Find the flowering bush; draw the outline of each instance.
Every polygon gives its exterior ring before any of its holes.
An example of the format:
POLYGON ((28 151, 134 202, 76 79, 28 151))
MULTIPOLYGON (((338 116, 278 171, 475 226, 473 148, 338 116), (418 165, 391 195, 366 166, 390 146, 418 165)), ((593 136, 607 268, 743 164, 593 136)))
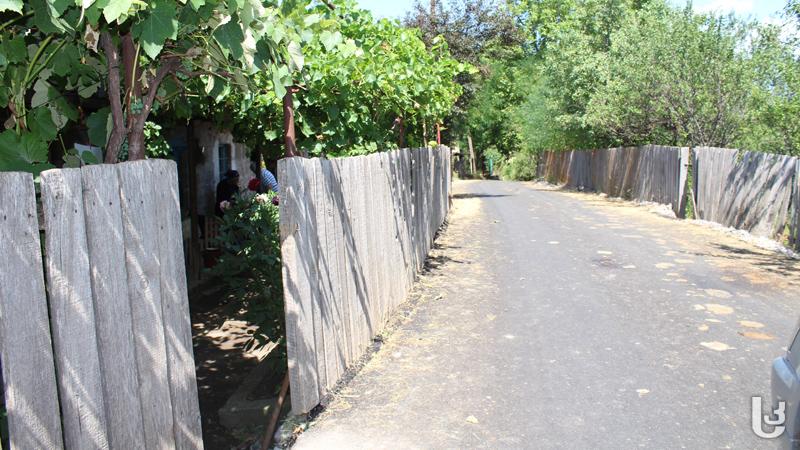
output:
POLYGON ((273 202, 274 193, 240 196, 226 206, 220 229, 217 244, 222 253, 212 271, 224 284, 229 295, 240 303, 243 318, 257 327, 249 344, 250 347, 259 347, 270 341, 278 343, 283 349, 284 337, 284 316, 280 253, 280 241, 278 207, 273 202))

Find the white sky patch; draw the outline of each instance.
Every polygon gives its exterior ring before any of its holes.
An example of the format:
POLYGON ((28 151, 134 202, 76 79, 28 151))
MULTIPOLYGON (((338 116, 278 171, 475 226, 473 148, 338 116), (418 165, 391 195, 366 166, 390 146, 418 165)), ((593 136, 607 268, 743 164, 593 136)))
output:
POLYGON ((703 13, 708 12, 724 13, 733 12, 740 15, 745 16, 752 14, 754 12, 755 2, 751 0, 714 0, 705 2, 701 1, 694 4, 694 11, 703 13))

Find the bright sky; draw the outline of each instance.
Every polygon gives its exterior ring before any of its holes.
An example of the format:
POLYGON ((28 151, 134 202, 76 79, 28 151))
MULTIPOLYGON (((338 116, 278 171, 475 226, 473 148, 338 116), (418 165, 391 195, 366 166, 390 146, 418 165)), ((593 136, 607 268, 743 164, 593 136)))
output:
MULTIPOLYGON (((743 17, 751 17, 763 21, 779 15, 779 13, 786 4, 786 0, 697 0, 693 2, 695 11, 713 11, 726 12, 733 11, 743 17)), ((410 10, 413 4, 414 0, 357 0, 360 6, 373 12, 377 17, 400 18, 404 17, 406 12, 410 10)), ((686 4, 687 0, 668 0, 673 4, 682 6, 686 4)))

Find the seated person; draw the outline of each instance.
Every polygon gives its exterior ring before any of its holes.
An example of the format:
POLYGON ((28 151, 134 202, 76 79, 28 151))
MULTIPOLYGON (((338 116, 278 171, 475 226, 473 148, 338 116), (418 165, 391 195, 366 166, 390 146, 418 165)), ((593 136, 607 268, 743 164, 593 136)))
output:
POLYGON ((235 196, 239 193, 239 173, 235 170, 228 170, 223 176, 222 180, 218 184, 216 188, 216 193, 215 212, 217 216, 222 217, 224 213, 223 202, 229 203, 233 201, 235 196))

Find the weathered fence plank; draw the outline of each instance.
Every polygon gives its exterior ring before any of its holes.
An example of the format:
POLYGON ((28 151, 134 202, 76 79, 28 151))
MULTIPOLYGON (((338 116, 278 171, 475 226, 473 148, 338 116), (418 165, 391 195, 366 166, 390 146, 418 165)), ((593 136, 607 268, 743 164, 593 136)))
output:
POLYGON ((95 316, 95 322, 106 413, 108 418, 109 444, 111 448, 144 448, 144 435, 142 410, 139 398, 139 382, 137 376, 131 309, 128 298, 127 271, 124 263, 125 255, 119 185, 116 168, 112 165, 93 165, 84 167, 81 171, 91 283, 95 316))
POLYGON ((368 178, 366 174, 368 170, 366 156, 359 156, 348 160, 351 171, 351 176, 355 181, 357 187, 353 194, 353 201, 355 208, 353 219, 357 222, 354 228, 358 262, 358 276, 357 280, 360 284, 359 295, 359 301, 361 317, 358 322, 360 326, 359 344, 363 348, 369 345, 370 339, 376 331, 376 325, 373 318, 369 299, 371 298, 370 266, 371 262, 369 255, 368 232, 371 217, 367 202, 369 191, 368 178))
POLYGON ((157 236, 160 280, 161 302, 173 419, 173 432, 177 449, 198 449, 203 448, 200 413, 193 351, 189 304, 185 268, 180 211, 179 188, 176 163, 170 160, 157 159, 150 161, 155 181, 150 187, 155 193, 158 232, 157 236))
POLYGON ((432 243, 432 239, 447 214, 449 203, 449 151, 442 149, 415 149, 334 160, 290 158, 279 161, 279 180, 282 187, 280 224, 281 232, 287 343, 293 410, 298 413, 308 412, 336 384, 349 365, 358 358, 405 296, 432 243))
POLYGON ((189 314, 176 166, 173 161, 151 160, 43 172, 40 180, 45 241, 44 264, 49 301, 45 301, 42 259, 32 179, 29 175, 0 173, 0 179, 8 187, 0 192, 1 231, 0 256, 12 266, 0 274, 0 344, 12 448, 100 448, 199 449, 203 447, 189 314), (14 282, 5 277, 16 274, 14 282))
POLYGON ((123 231, 125 243, 128 290, 130 300, 140 394, 143 411, 143 419, 145 443, 147 448, 174 448, 173 415, 170 399, 169 375, 162 309, 161 276, 158 257, 158 207, 156 195, 152 187, 157 184, 152 165, 146 160, 117 165, 120 190, 123 231))
POLYGON ((331 201, 333 205, 333 217, 335 242, 336 273, 338 288, 337 298, 341 299, 340 317, 343 334, 344 364, 344 369, 356 359, 354 348, 353 314, 352 309, 356 307, 356 301, 354 297, 354 277, 350 277, 348 273, 352 246, 352 230, 349 223, 350 217, 349 204, 346 197, 342 159, 331 159, 330 186, 331 201))
POLYGON ((65 446, 69 448, 108 448, 107 427, 100 368, 90 276, 89 257, 85 224, 81 174, 80 169, 53 169, 41 173, 41 188, 45 233, 45 259, 48 299, 55 357, 65 446))
POLYGON ((641 147, 625 147, 586 151, 544 152, 536 169, 538 176, 554 183, 563 184, 570 188, 581 190, 602 192, 610 196, 671 205, 677 216, 681 216, 685 203, 681 198, 683 190, 680 180, 686 178, 686 168, 682 161, 688 153, 686 149, 650 145, 641 147))
POLYGON ((797 160, 793 157, 755 152, 739 152, 729 149, 702 147, 694 150, 694 173, 697 178, 697 214, 699 218, 739 229, 746 230, 756 235, 774 237, 783 232, 792 192, 791 184, 795 174, 797 160))
POLYGON ((316 276, 316 269, 311 267, 316 264, 311 246, 313 205, 305 199, 313 195, 314 186, 309 184, 302 158, 286 158, 279 161, 278 170, 281 204, 280 222, 283 284, 286 297, 294 300, 285 302, 287 347, 290 381, 292 388, 292 403, 295 410, 308 411, 319 402, 319 378, 317 370, 316 347, 313 318, 312 278, 316 276))
POLYGON ((800 159, 796 158, 795 165, 795 174, 793 183, 792 212, 790 222, 790 242, 794 247, 796 249, 800 250, 800 159))
POLYGON ((0 271, 0 348, 11 449, 63 448, 54 362, 46 299, 34 184, 30 173, 0 173, 0 233, 0 258, 4 263, 4 270, 0 271))

